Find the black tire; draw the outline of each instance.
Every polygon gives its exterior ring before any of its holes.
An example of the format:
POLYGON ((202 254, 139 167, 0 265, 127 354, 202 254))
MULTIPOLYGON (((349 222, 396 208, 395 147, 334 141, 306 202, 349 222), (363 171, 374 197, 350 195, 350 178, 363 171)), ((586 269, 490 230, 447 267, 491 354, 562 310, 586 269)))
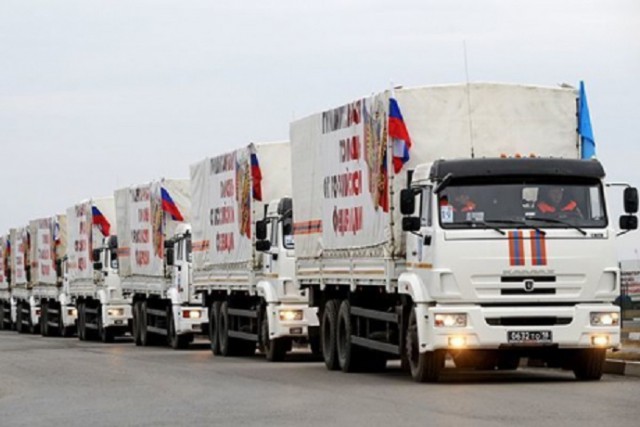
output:
POLYGON ((140 346, 148 346, 152 345, 152 340, 151 335, 147 328, 148 324, 147 307, 147 301, 141 301, 140 304, 139 314, 140 312, 139 321, 139 328, 140 346))
POLYGON ((5 306, 4 302, 0 302, 0 330, 4 330, 5 328, 5 306))
POLYGON ((584 349, 575 351, 573 362, 573 371, 576 379, 583 381, 593 381, 600 380, 602 376, 606 355, 606 349, 584 349))
POLYGON ((193 334, 186 334, 178 335, 176 331, 173 313, 172 306, 169 302, 167 309, 167 339, 168 345, 172 348, 176 350, 182 349, 186 349, 189 345, 192 340, 193 334))
POLYGON ((44 338, 45 337, 49 336, 48 317, 48 302, 44 301, 41 301, 41 305, 40 328, 41 334, 44 338))
POLYGON ((434 382, 438 380, 444 367, 445 351, 441 350, 420 353, 417 326, 417 319, 415 309, 412 309, 407 327, 406 340, 406 349, 407 357, 412 378, 417 382, 434 382))
POLYGON ((326 301, 322 315, 321 324, 320 338, 324 363, 328 370, 336 370, 340 367, 338 359, 336 334, 339 305, 339 300, 334 299, 326 301))
POLYGON ((86 341, 85 334, 86 329, 85 326, 85 319, 84 306, 85 308, 84 302, 80 302, 77 304, 78 314, 77 322, 78 334, 78 339, 82 341, 86 341))
POLYGON ((500 354, 498 357, 497 366, 498 370, 517 370, 519 366, 520 362, 520 357, 516 355, 508 354, 500 354))
POLYGON ((351 335, 352 331, 350 313, 350 302, 347 300, 343 300, 340 306, 338 313, 336 333, 336 337, 338 360, 340 368, 343 372, 355 372, 360 368, 359 364, 358 351, 359 349, 351 343, 351 335))
POLYGON ((214 355, 220 355, 219 327, 219 322, 221 301, 213 301, 210 307, 209 316, 209 334, 211 350, 214 355))
POLYGON ((220 315, 218 319, 218 338, 220 349, 220 355, 225 357, 233 355, 233 340, 230 339, 228 335, 229 322, 228 309, 228 301, 223 301, 220 306, 220 315))
POLYGON ((141 305, 140 301, 134 301, 132 307, 132 335, 134 339, 135 346, 142 346, 140 335, 140 329, 141 309, 141 305))
POLYGON ((102 315, 102 306, 98 310, 97 316, 98 332, 100 340, 104 343, 112 343, 114 340, 114 336, 113 329, 105 327, 103 322, 102 315))
POLYGON ((267 360, 274 362, 283 361, 291 345, 291 340, 288 338, 284 338, 270 339, 267 310, 265 309, 263 312, 260 335, 263 353, 265 354, 267 360))
POLYGON ((311 352, 314 356, 322 356, 322 345, 321 343, 319 327, 309 327, 309 345, 311 352))
POLYGON ((22 304, 21 302, 17 304, 16 309, 16 330, 19 334, 23 334, 22 315, 22 304))

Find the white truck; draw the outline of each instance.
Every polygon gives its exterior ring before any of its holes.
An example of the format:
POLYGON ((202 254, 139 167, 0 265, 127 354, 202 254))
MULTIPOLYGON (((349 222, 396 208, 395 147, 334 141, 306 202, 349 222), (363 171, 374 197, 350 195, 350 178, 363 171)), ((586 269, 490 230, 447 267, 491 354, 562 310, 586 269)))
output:
POLYGON ((10 254, 9 235, 2 235, 0 238, 0 330, 6 329, 7 330, 13 329, 15 318, 15 316, 12 317, 12 311, 15 315, 15 304, 12 303, 10 284, 11 270, 9 252, 10 254))
POLYGON ((132 301, 133 321, 133 335, 137 346, 145 346, 167 342, 174 349, 186 348, 193 340, 195 335, 202 333, 208 312, 202 305, 201 296, 193 294, 189 286, 191 275, 191 239, 188 215, 190 205, 189 184, 187 180, 162 179, 151 183, 119 189, 115 193, 119 248, 118 252, 119 270, 124 295, 132 301))
POLYGON ((28 226, 13 228, 10 231, 9 242, 11 249, 9 256, 11 265, 11 281, 10 281, 12 304, 15 304, 15 320, 16 330, 20 333, 39 333, 39 326, 40 308, 37 304, 32 294, 32 288, 33 286, 31 273, 30 250, 30 235, 28 226))
POLYGON ((295 256, 293 241, 290 160, 290 144, 286 142, 250 145, 237 150, 204 160, 191 167, 193 244, 193 291, 202 295, 209 310, 209 329, 212 353, 225 356, 255 354, 257 344, 270 361, 282 360, 291 348, 293 341, 308 342, 310 329, 319 325, 316 310, 309 307, 307 294, 296 286, 293 280, 293 271, 295 256))
POLYGON ((29 225, 31 270, 32 295, 35 306, 40 307, 40 333, 44 336, 71 336, 75 331, 76 309, 72 304, 64 287, 64 272, 66 259, 66 215, 57 215, 31 221, 29 225))
POLYGON ((131 316, 130 301, 123 296, 120 280, 117 271, 118 265, 116 253, 118 246, 117 244, 114 201, 112 197, 85 200, 67 209, 67 233, 68 237, 66 271, 66 288, 72 304, 77 308, 77 335, 80 340, 99 340, 103 342, 111 342, 118 336, 124 335, 130 330, 131 316))
MULTIPOLYGON (((388 358, 400 358, 416 381, 435 381, 441 376, 447 353, 457 367, 484 369, 517 369, 521 357, 537 358, 548 365, 572 369, 578 379, 600 379, 606 349, 620 346, 619 308, 612 303, 620 291, 620 275, 614 251, 615 221, 604 202, 604 169, 597 160, 579 160, 580 139, 577 134, 577 93, 574 89, 480 83, 396 90, 394 99, 398 107, 390 117, 391 94, 387 91, 291 123, 291 131, 297 283, 310 290, 311 305, 320 309, 323 358, 327 368, 346 371, 383 369, 388 358), (402 166, 405 142, 391 139, 404 122, 411 143, 410 160, 402 166), (565 191, 559 208, 541 208, 552 188, 565 191)), ((637 191, 627 189, 624 203, 629 214, 637 211, 637 191)), ((621 229, 634 229, 638 218, 626 214, 620 221, 621 229)))

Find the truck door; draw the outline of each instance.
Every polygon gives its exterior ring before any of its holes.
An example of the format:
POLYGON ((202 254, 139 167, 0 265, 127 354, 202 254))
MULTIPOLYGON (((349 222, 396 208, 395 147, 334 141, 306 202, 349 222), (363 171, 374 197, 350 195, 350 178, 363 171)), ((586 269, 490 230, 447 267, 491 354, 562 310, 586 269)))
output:
POLYGON ((433 245, 435 241, 433 221, 438 221, 434 214, 434 198, 431 186, 426 186, 421 193, 416 194, 416 204, 419 208, 419 214, 421 221, 421 232, 407 235, 407 258, 410 263, 419 266, 432 265, 433 259, 433 245))

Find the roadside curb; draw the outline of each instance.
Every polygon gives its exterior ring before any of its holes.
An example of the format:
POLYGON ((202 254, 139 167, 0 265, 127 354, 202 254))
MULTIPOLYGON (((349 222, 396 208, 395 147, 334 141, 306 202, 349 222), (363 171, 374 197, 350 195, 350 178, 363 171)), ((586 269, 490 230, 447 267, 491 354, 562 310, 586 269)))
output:
POLYGON ((621 360, 607 359, 604 366, 604 372, 608 374, 621 375, 629 376, 640 377, 640 362, 625 361, 621 360))

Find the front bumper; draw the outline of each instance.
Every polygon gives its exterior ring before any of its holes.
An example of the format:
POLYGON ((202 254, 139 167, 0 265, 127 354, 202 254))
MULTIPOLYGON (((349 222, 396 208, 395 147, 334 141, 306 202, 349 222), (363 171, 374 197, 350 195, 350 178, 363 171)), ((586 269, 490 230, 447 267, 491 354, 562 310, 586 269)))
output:
POLYGON ((267 311, 269 326, 269 331, 270 339, 275 339, 283 337, 308 337, 309 331, 309 327, 315 327, 319 326, 318 312, 317 307, 310 307, 306 304, 271 304, 267 307, 267 311), (281 319, 280 312, 290 312, 301 313, 301 318, 298 320, 287 320, 281 319))
POLYGON ((443 349, 461 348, 452 345, 452 341, 459 345, 461 337, 464 349, 551 348, 594 348, 593 339, 597 336, 607 336, 607 344, 598 348, 620 348, 620 326, 590 326, 590 316, 591 312, 619 312, 619 307, 609 304, 579 304, 570 306, 502 307, 484 307, 476 305, 458 305, 430 306, 420 303, 416 308, 419 321, 418 332, 421 352, 443 349), (467 313, 467 324, 463 327, 435 327, 434 318, 436 313, 467 313), (512 331, 521 332, 530 332, 549 331, 552 337, 550 342, 509 342, 507 333, 512 331), (527 324, 510 326, 496 323, 513 322, 527 324), (549 319, 558 319, 557 324, 550 324, 549 319), (535 322, 539 319, 539 325, 535 322))
POLYGON ((132 316, 132 308, 130 304, 108 304, 103 307, 103 325, 106 327, 127 327, 132 316))
POLYGON ((190 333, 203 333, 203 329, 202 324, 208 322, 208 309, 200 306, 185 306, 173 305, 173 314, 175 319, 177 319, 176 330, 177 334, 180 335, 190 333), (194 317, 193 313, 198 313, 199 317, 194 317))

